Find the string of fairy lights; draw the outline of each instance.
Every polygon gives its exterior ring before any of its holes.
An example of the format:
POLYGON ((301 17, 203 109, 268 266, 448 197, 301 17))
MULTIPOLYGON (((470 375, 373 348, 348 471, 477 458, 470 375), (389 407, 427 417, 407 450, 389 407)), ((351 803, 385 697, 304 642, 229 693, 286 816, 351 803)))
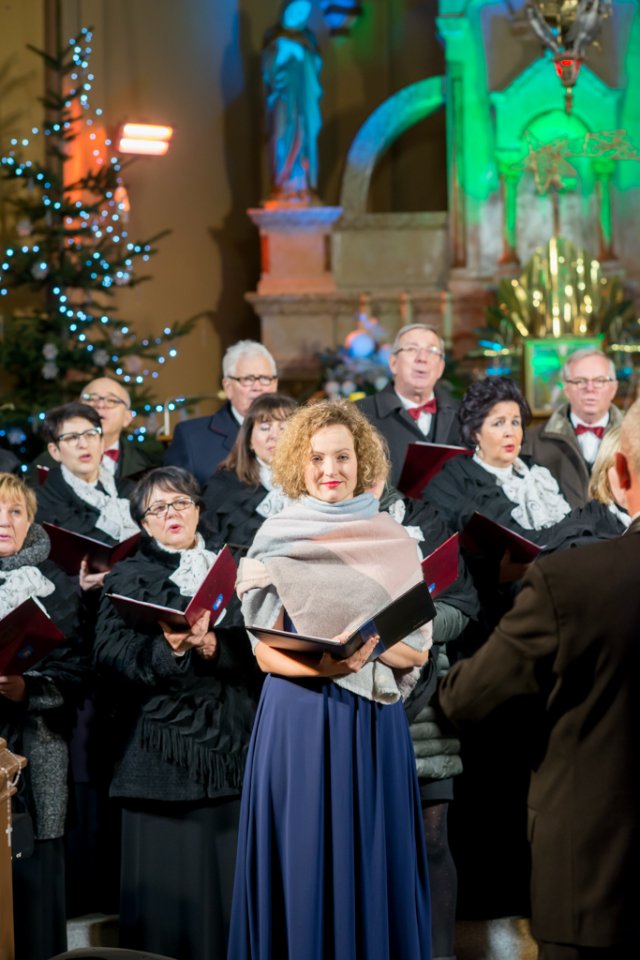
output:
MULTIPOLYGON (((9 296, 11 290, 28 285, 31 290, 44 293, 45 307, 32 310, 34 319, 48 318, 46 342, 42 346, 42 376, 50 381, 61 375, 59 364, 63 359, 69 369, 75 349, 86 352, 80 368, 94 367, 96 376, 104 375, 108 367, 125 384, 135 387, 158 378, 158 368, 179 354, 172 341, 186 332, 187 324, 165 325, 161 335, 138 340, 129 323, 114 316, 115 308, 108 302, 118 288, 131 287, 145 279, 134 272, 135 261, 148 262, 162 233, 142 243, 130 240, 127 229, 129 204, 120 161, 109 137, 105 137, 103 111, 90 102, 95 78, 90 68, 92 31, 83 27, 55 63, 67 90, 58 97, 49 90, 44 102, 49 111, 40 128, 34 125, 29 136, 12 138, 7 154, 0 158, 1 175, 20 184, 22 191, 16 202, 19 212, 15 228, 17 240, 0 255, 0 299, 9 296), (72 145, 83 126, 88 133, 90 168, 73 183, 64 183, 63 166, 72 155, 72 145), (45 163, 26 157, 36 137, 44 136, 45 163)), ((141 405, 145 413, 161 412, 165 405, 148 402, 141 405)))

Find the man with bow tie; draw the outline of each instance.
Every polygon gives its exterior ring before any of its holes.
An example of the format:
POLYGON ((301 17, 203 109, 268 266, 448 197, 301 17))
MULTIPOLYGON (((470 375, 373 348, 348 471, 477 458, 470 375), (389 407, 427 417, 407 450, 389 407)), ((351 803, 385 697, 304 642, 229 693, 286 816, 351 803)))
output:
POLYGON ((357 403, 371 423, 384 435, 389 446, 391 461, 391 482, 396 485, 401 473, 409 443, 419 441, 447 444, 459 444, 460 438, 457 416, 458 404, 438 382, 442 376, 445 364, 444 342, 432 326, 417 323, 404 326, 399 331, 393 344, 389 367, 395 379, 376 395, 365 398, 357 403))
POLYGON ((614 364, 604 353, 594 348, 583 348, 568 356, 562 371, 563 387, 567 402, 554 412, 547 422, 530 433, 526 447, 534 462, 547 467, 556 479, 563 494, 572 507, 582 507, 588 500, 588 487, 591 470, 599 449, 601 439, 608 430, 622 421, 622 413, 612 405, 618 386, 614 364))
MULTIPOLYGON (((91 381, 80 393, 78 400, 95 409, 100 417, 104 441, 104 461, 113 471, 120 496, 127 496, 135 483, 143 474, 157 464, 161 454, 159 449, 154 459, 137 441, 126 439, 126 431, 133 418, 130 395, 126 388, 116 380, 106 376, 91 381)), ((38 467, 52 468, 56 463, 45 449, 30 465, 26 478, 33 486, 37 486, 42 479, 42 471, 38 477, 38 467)))

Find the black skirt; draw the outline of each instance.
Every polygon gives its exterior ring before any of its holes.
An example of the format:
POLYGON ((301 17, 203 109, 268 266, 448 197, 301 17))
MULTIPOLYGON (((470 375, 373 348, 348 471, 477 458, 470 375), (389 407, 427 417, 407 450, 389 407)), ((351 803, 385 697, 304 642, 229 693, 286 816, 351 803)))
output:
POLYGON ((225 960, 237 843, 240 800, 234 797, 195 803, 127 801, 123 809, 120 926, 120 947, 145 950, 181 960, 225 960))

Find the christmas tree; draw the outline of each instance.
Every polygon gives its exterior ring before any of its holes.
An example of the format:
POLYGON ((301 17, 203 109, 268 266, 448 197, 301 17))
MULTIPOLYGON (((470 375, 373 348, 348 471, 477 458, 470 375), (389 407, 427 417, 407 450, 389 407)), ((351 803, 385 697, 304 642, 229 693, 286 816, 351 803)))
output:
POLYGON ((156 252, 155 244, 164 233, 137 242, 129 238, 127 226, 129 204, 120 161, 105 133, 101 109, 92 107, 91 30, 86 28, 54 56, 30 47, 44 62, 49 80, 43 99, 44 121, 23 138, 13 138, 0 162, 0 176, 13 185, 6 200, 14 209, 11 241, 0 256, 0 366, 3 372, 0 388, 0 439, 18 446, 18 455, 29 454, 28 439, 47 409, 77 397, 81 385, 96 377, 113 376, 131 389, 134 408, 147 413, 163 410, 151 401, 152 384, 164 363, 178 353, 173 343, 192 329, 197 317, 167 325, 160 335, 139 339, 131 322, 119 316, 113 300, 118 288, 132 287, 150 278, 135 272, 156 252))

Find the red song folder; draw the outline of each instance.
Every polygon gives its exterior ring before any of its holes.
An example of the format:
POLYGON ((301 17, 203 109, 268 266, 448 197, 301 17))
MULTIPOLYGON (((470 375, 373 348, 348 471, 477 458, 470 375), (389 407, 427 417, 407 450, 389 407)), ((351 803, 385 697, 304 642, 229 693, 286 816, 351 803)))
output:
POLYGON ((211 614, 212 626, 225 608, 233 595, 237 572, 237 567, 231 551, 226 545, 220 552, 205 578, 183 612, 174 608, 135 599, 120 594, 106 593, 125 621, 134 628, 141 626, 153 626, 162 621, 177 631, 186 631, 208 610, 211 614))

